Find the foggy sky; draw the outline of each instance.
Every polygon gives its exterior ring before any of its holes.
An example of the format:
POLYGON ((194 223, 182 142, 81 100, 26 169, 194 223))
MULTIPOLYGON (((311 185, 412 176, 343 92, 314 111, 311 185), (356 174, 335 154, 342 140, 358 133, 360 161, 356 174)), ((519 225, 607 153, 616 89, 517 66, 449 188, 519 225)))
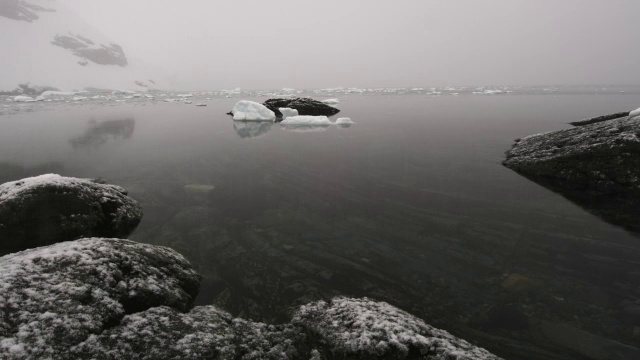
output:
POLYGON ((239 87, 246 88, 393 87, 479 85, 640 84, 640 0, 473 0, 444 1, 426 0, 363 1, 349 0, 235 0, 231 1, 191 0, 61 0, 89 23, 123 46, 129 57, 136 57, 165 70, 176 86, 193 89, 205 89, 239 87))

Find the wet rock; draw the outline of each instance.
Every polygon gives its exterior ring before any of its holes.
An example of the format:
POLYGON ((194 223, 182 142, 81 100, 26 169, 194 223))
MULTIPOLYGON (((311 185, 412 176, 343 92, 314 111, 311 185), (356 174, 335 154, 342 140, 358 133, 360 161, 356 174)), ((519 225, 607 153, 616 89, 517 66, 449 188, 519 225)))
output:
POLYGON ((126 190, 121 187, 102 183, 97 180, 63 177, 53 174, 49 174, 6 183, 0 185, 0 254, 4 254, 40 246, 87 237, 127 237, 138 225, 142 217, 141 205, 127 195, 126 190))
POLYGON ((316 100, 308 98, 276 98, 267 100, 262 104, 274 112, 277 117, 282 117, 282 114, 278 108, 288 108, 297 110, 299 115, 326 116, 331 116, 337 114, 340 110, 316 100))
POLYGON ((605 193, 640 192, 640 118, 633 119, 625 118, 599 122, 574 128, 528 136, 518 140, 514 146, 507 153, 503 165, 535 180, 549 181, 566 188, 595 191, 605 193))
POLYGON ((199 277, 183 257, 171 249, 137 243, 125 240, 92 238, 62 243, 9 255, 0 258, 0 359, 68 359, 77 357, 70 354, 70 349, 107 330, 119 326, 125 315, 161 306, 171 307, 177 311, 189 311, 198 291, 199 277))

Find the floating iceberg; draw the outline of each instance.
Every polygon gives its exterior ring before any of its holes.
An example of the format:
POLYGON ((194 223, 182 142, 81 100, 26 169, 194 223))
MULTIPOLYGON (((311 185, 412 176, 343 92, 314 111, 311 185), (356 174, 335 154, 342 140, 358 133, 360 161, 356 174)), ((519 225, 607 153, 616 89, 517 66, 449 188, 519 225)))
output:
POLYGON ((270 110, 262 104, 256 102, 245 100, 241 100, 236 104, 231 112, 233 113, 233 120, 240 121, 274 121, 276 117, 274 112, 270 110))
POLYGON ((350 118, 346 117, 341 117, 343 118, 338 118, 335 123, 337 125, 349 125, 356 124, 350 118))
POLYGON ((18 102, 34 102, 37 100, 27 96, 15 96, 13 99, 13 101, 18 102))
POLYGON ((340 103, 340 101, 338 99, 334 98, 330 99, 321 100, 321 102, 326 104, 329 105, 335 105, 340 103))
POLYGON ((283 120, 289 117, 298 116, 299 116, 298 110, 289 108, 280 108, 278 109, 282 114, 282 116, 283 120))
POLYGON ((314 126, 328 126, 333 124, 326 116, 292 116, 288 117, 281 122, 281 125, 292 125, 297 126, 295 125, 314 126))

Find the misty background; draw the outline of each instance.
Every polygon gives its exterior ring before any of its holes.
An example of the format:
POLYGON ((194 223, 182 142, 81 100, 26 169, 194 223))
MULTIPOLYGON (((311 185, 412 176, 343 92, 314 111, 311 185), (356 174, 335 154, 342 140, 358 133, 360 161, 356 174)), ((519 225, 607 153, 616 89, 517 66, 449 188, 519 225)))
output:
POLYGON ((398 87, 411 86, 551 84, 640 84, 640 73, 637 69, 640 62, 640 1, 547 0, 527 1, 508 0, 418 1, 347 1, 251 0, 229 1, 189 0, 67 0, 69 7, 121 45, 130 56, 140 58, 163 69, 177 86, 187 88, 251 87, 255 88, 356 86, 361 87, 398 87))

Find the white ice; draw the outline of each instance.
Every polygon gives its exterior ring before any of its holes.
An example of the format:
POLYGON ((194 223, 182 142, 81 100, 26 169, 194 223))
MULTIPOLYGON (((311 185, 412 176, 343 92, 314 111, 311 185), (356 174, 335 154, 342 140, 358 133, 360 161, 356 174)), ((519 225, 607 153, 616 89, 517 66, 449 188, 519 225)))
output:
POLYGON ((341 117, 343 118, 338 118, 335 122, 336 125, 349 125, 356 124, 350 118, 346 117, 341 117))
POLYGON ((256 102, 245 100, 240 100, 234 107, 232 111, 233 115, 233 120, 240 121, 274 121, 276 117, 274 112, 270 110, 262 104, 256 102))
POLYGON ((297 116, 299 115, 298 110, 289 108, 279 108, 279 110, 282 114, 282 116, 283 120, 289 117, 297 116))
POLYGON ((333 124, 326 116, 293 116, 285 119, 281 122, 281 125, 297 125, 318 126, 328 126, 333 124))
POLYGON ((339 99, 335 98, 333 98, 329 99, 321 100, 321 102, 326 104, 329 105, 335 105, 340 103, 339 99))
POLYGON ((634 110, 629 113, 629 118, 632 119, 640 120, 640 108, 634 110), (637 118, 639 119, 636 119, 637 118))
POLYGON ((18 102, 34 102, 37 100, 27 96, 15 96, 13 99, 13 101, 18 102))

